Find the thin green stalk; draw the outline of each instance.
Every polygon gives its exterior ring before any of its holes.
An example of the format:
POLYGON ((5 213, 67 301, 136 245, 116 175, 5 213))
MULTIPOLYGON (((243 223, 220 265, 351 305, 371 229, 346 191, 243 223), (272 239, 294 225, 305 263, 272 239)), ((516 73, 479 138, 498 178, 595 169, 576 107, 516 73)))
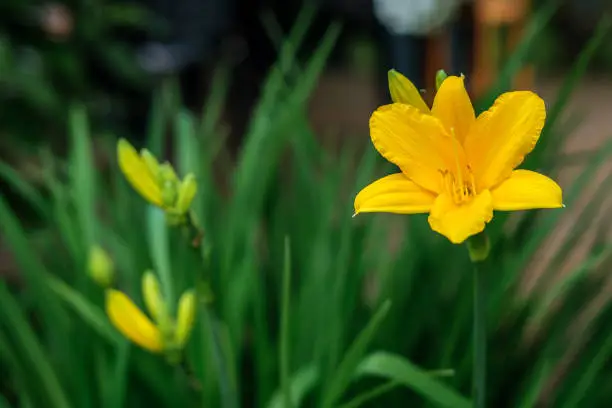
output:
POLYGON ((473 285, 473 376, 472 389, 474 405, 475 408, 485 408, 486 394, 486 318, 487 314, 486 295, 486 270, 484 263, 488 256, 490 251, 490 243, 487 235, 483 232, 472 237, 467 242, 467 246, 470 258, 474 266, 473 285))
POLYGON ((283 271, 282 309, 281 310, 281 335, 280 354, 279 358, 280 364, 280 379, 283 396, 284 408, 289 408, 293 407, 291 392, 290 388, 289 349, 290 337, 289 324, 290 290, 291 288, 291 270, 290 247, 289 240, 286 236, 285 241, 285 249, 283 271))
POLYGON ((482 262, 474 262, 474 291, 473 295, 474 299, 473 306, 474 319, 473 320, 473 399, 475 408, 484 408, 486 396, 486 295, 484 270, 482 262))
POLYGON ((207 305, 203 304, 201 309, 204 313, 204 317, 208 320, 208 324, 210 331, 210 337, 212 341, 214 363, 217 369, 218 373, 222 407, 225 408, 238 408, 239 405, 235 388, 230 375, 227 359, 223 350, 221 336, 219 332, 219 325, 212 311, 207 305))
MULTIPOLYGON (((216 318, 212 303, 214 296, 211 289, 210 282, 206 276, 200 275, 197 280, 196 286, 197 286, 201 312, 208 328, 212 349, 214 364, 217 370, 222 408, 239 408, 238 395, 235 382, 233 380, 228 354, 224 349, 221 336, 219 323, 216 318)), ((198 252, 204 270, 208 272, 208 259, 205 253, 200 250, 200 240, 203 235, 203 231, 194 218, 192 213, 189 214, 187 228, 190 247, 198 252)))

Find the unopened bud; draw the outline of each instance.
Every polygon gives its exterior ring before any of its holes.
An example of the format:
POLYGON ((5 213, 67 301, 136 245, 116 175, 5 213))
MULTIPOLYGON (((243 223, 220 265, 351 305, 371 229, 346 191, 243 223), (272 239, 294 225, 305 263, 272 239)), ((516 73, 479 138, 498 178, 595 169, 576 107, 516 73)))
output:
POLYGON ((467 246, 471 262, 481 262, 486 260, 489 254, 490 250, 490 242, 488 236, 484 231, 478 234, 471 237, 467 240, 467 246))
POLYGON ((388 78, 389 88, 392 100, 395 103, 399 103, 413 106, 424 113, 429 113, 430 110, 425 103, 419 91, 410 80, 396 70, 393 69, 388 72, 388 78))
POLYGON ((439 90, 441 86, 444 81, 448 77, 447 73, 444 70, 440 69, 442 70, 438 70, 436 74, 435 79, 436 90, 439 90))
POLYGON ((197 192, 197 183, 195 177, 192 173, 188 173, 183 180, 180 185, 176 205, 176 210, 178 214, 183 214, 187 213, 195 196, 197 192))
POLYGON ((168 182, 176 183, 180 182, 171 164, 167 162, 162 163, 164 164, 159 165, 159 174, 160 182, 168 182))
POLYGON ((196 296, 194 290, 189 290, 183 293, 179 301, 177 319, 175 337, 177 347, 181 349, 184 347, 188 339, 194 323, 196 311, 196 296))
POLYGON ((141 149, 140 156, 150 172, 154 180, 158 179, 159 175, 160 167, 158 162, 156 158, 146 149, 141 149))
POLYGON ((154 321, 159 322, 164 319, 163 316, 167 315, 165 304, 160 289, 159 281, 153 272, 148 271, 143 275, 142 282, 142 288, 145 305, 154 321))
POLYGON ((88 271, 91 278, 101 287, 106 288, 111 286, 114 280, 114 265, 112 260, 103 248, 96 245, 90 249, 88 261, 88 271))

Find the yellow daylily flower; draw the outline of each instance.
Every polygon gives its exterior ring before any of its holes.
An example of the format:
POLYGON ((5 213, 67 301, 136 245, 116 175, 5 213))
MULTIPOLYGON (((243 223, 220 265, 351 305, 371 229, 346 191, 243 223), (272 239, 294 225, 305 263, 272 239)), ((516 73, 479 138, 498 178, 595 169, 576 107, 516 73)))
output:
POLYGON ((515 169, 535 146, 545 122, 546 112, 543 100, 533 92, 525 91, 508 92, 500 96, 489 110, 476 117, 462 77, 450 76, 443 81, 436 95, 431 110, 426 111, 416 97, 421 97, 415 87, 407 85, 410 81, 398 73, 393 73, 394 80, 390 84, 395 103, 377 108, 370 120, 371 140, 382 156, 399 167, 402 172, 384 177, 367 186, 356 196, 354 204, 356 214, 368 212, 385 212, 403 214, 429 213, 429 224, 433 230, 445 236, 453 243, 462 243, 469 237, 483 231, 486 224, 492 219, 493 211, 510 211, 543 208, 559 208, 563 206, 561 188, 550 178, 532 171, 515 169), (392 90, 401 85, 402 91, 392 90))
POLYGON ((169 314, 159 287, 159 283, 153 272, 148 272, 143 275, 142 287, 145 304, 152 318, 150 319, 130 300, 128 296, 118 290, 110 289, 106 291, 106 311, 112 324, 128 339, 143 348, 154 353, 165 353, 170 362, 177 362, 180 357, 180 353, 186 344, 195 320, 196 306, 196 296, 193 290, 186 291, 178 301, 178 311, 176 319, 172 318, 169 314))
POLYGON ((117 146, 118 161, 121 170, 132 187, 144 198, 152 204, 164 210, 173 224, 179 224, 183 222, 197 191, 197 185, 194 175, 189 172, 182 181, 178 178, 172 166, 168 163, 160 164, 154 156, 146 149, 142 149, 140 153, 125 139, 120 139, 117 146))

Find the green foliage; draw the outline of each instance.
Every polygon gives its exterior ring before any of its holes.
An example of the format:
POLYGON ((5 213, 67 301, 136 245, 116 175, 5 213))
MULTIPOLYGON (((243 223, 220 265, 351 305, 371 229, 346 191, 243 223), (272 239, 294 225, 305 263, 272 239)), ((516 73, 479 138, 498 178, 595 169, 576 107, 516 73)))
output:
MULTIPOLYGON (((381 158, 370 148, 363 154, 347 149, 334 158, 318 144, 306 120, 306 104, 341 28, 332 24, 313 56, 300 67, 295 58, 309 21, 303 15, 280 48, 282 58, 269 74, 236 167, 218 172, 218 121, 225 99, 227 72, 220 71, 202 119, 179 107, 171 87, 165 87, 155 100, 148 147, 162 157, 165 129, 173 128, 174 162, 181 175, 191 170, 199 181, 193 214, 205 232, 202 246, 194 251, 182 230, 166 228, 162 212, 149 207, 126 183, 115 162, 109 174, 97 173, 92 160, 90 128, 82 105, 70 106, 71 154, 66 162, 43 153, 45 191, 38 190, 5 165, 0 166, 0 175, 44 222, 37 230, 26 226, 0 196, 0 231, 20 267, 22 280, 15 284, 0 282, 0 360, 3 372, 0 406, 101 407, 185 406, 190 407, 334 407, 381 406, 470 407, 472 279, 467 251, 434 234, 421 216, 364 215, 351 219, 353 194, 380 175, 381 158), (118 286, 141 306, 140 281, 145 269, 155 269, 168 299, 176 299, 186 289, 207 282, 215 297, 212 305, 202 301, 183 365, 175 366, 128 343, 112 327, 104 314, 104 293, 87 277, 87 255, 91 244, 99 244, 111 254, 116 265, 118 286)), ((603 233, 587 239, 588 231, 600 232, 595 220, 610 190, 603 185, 579 214, 570 234, 558 235, 564 211, 530 212, 513 217, 498 216, 490 227, 492 269, 488 278, 489 407, 533 407, 544 403, 564 407, 606 407, 611 399, 609 358, 611 353, 609 297, 600 294, 612 248, 603 233), (542 260, 544 243, 553 236, 560 242, 530 294, 520 290, 528 265, 542 260), (558 275, 576 244, 585 244, 587 256, 570 274, 558 275)), ((610 144, 591 156, 578 178, 563 186, 567 207, 576 205, 612 153, 610 144)), ((552 169, 562 137, 555 116, 547 125, 545 148, 528 167, 552 169)), ((589 46, 570 75, 563 95, 568 95, 589 54, 589 46)), ((115 140, 101 144, 114 156, 115 140)), ((514 63, 504 75, 510 75, 522 64, 514 63)))

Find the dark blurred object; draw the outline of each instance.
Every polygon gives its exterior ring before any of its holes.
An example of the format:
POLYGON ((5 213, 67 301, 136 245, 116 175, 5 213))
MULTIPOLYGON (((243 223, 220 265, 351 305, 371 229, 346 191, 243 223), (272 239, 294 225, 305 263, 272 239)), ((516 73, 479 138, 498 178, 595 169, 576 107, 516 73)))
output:
POLYGON ((2 135, 0 149, 1 156, 7 156, 7 149, 19 149, 36 147, 40 141, 53 142, 61 148, 65 143, 67 109, 72 102, 78 101, 86 104, 93 120, 103 120, 108 123, 124 121, 126 111, 125 104, 131 93, 143 92, 151 84, 134 60, 132 51, 121 34, 125 30, 150 30, 151 14, 134 4, 93 0, 66 0, 43 2, 35 0, 2 0, 0 4, 0 119, 2 135))
POLYGON ((603 15, 607 14, 612 14, 612 1, 608 0, 568 0, 563 3, 561 11, 564 20, 572 31, 585 35, 590 35, 603 15))

